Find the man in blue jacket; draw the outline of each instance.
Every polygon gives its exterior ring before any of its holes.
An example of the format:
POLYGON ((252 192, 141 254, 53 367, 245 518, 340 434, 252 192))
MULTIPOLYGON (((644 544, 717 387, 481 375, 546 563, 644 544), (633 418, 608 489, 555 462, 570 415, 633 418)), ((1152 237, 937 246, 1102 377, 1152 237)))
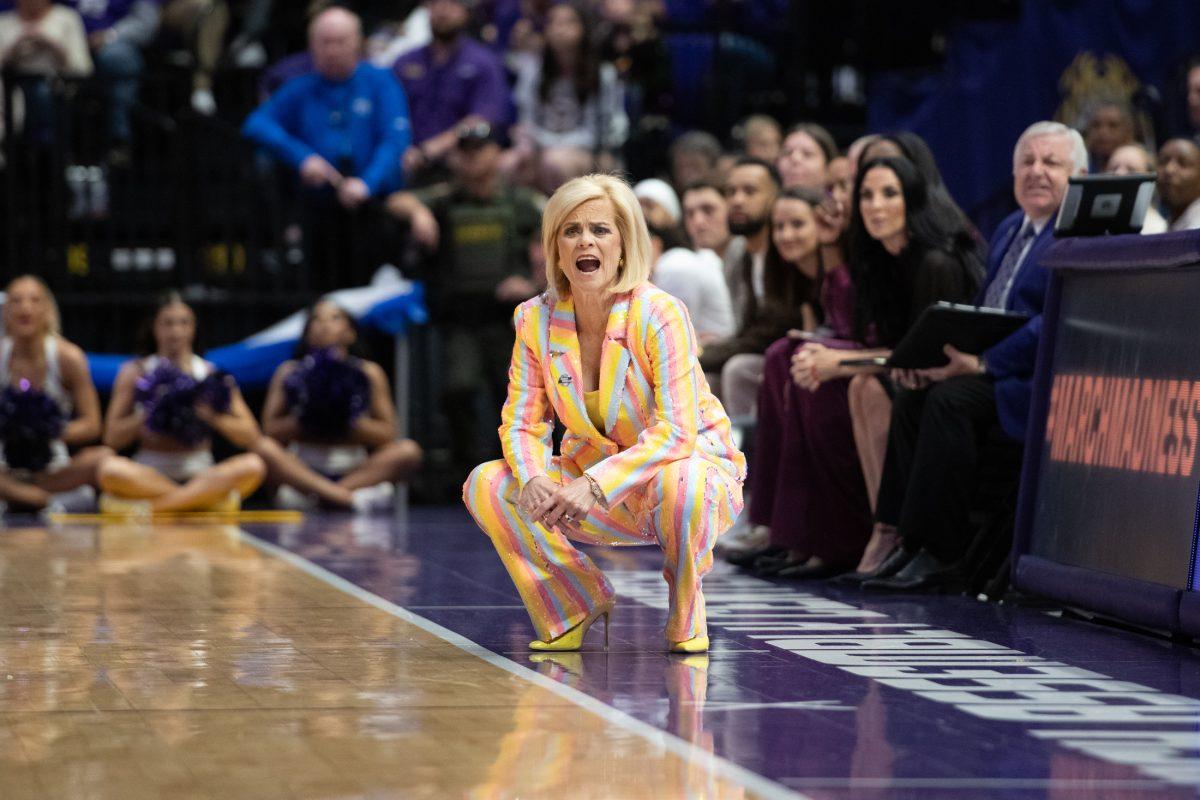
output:
POLYGON ((314 17, 308 32, 315 72, 291 79, 245 120, 242 133, 294 169, 306 186, 333 192, 343 208, 354 209, 371 197, 385 196, 402 186, 402 157, 411 142, 411 130, 404 91, 391 73, 361 61, 363 35, 359 18, 345 9, 335 6, 314 17))
POLYGON ((976 298, 977 305, 1021 313, 1031 317, 1023 327, 982 354, 965 354, 946 344, 947 365, 898 375, 902 387, 895 396, 884 471, 876 512, 877 524, 897 527, 902 546, 864 585, 870 588, 905 590, 933 588, 959 579, 951 565, 962 557, 971 539, 969 514, 982 446, 998 425, 1010 439, 1023 443, 1049 273, 1038 263, 1053 237, 1053 219, 1065 195, 1070 176, 1087 172, 1087 152, 1080 133, 1057 122, 1039 122, 1025 129, 1014 150, 1014 193, 1020 209, 1004 220, 990 242, 987 277, 976 298))

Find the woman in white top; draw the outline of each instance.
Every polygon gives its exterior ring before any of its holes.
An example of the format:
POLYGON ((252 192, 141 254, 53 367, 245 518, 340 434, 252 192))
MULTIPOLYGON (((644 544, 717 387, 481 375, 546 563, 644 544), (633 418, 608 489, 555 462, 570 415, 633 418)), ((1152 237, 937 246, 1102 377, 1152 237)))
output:
POLYGON ((44 393, 58 405, 67 420, 58 439, 50 443, 51 459, 44 468, 34 471, 10 465, 0 451, 0 498, 11 506, 39 510, 54 504, 55 496, 95 485, 98 466, 113 453, 105 447, 87 447, 70 456, 67 447, 78 447, 97 440, 102 429, 99 400, 83 350, 60 336, 58 309, 51 292, 41 279, 26 275, 14 279, 8 286, 3 309, 4 335, 0 340, 0 393, 12 386, 26 385, 44 393))
POLYGON ((601 62, 598 48, 589 39, 590 11, 581 2, 561 2, 547 10, 545 21, 545 43, 542 55, 521 55, 516 66, 517 79, 513 94, 518 116, 513 154, 518 162, 536 164, 539 184, 548 193, 569 178, 597 169, 610 169, 615 166, 615 151, 624 144, 628 135, 629 121, 624 106, 624 87, 613 64, 601 62))
MULTIPOLYGON (((1139 173, 1155 173, 1157 168, 1154 155, 1138 142, 1121 146, 1112 152, 1107 163, 1107 170, 1113 174, 1124 175, 1139 173)), ((1146 213, 1141 231, 1142 234, 1153 234, 1166 232, 1169 225, 1155 204, 1151 204, 1146 213)))
POLYGON ((368 399, 362 413, 347 421, 344 435, 327 436, 305 429, 299 409, 289 406, 285 384, 301 365, 299 359, 282 363, 272 378, 262 413, 264 433, 254 450, 268 463, 271 479, 282 484, 277 498, 282 505, 309 508, 318 504, 359 511, 383 510, 391 506, 395 482, 405 480, 422 463, 422 450, 413 440, 396 438, 395 411, 386 375, 379 365, 352 355, 358 339, 357 326, 349 313, 330 300, 319 301, 309 310, 299 348, 302 353, 324 351, 361 370, 366 379, 368 399))
MULTIPOLYGON (((136 401, 137 382, 166 363, 199 381, 216 369, 193 352, 196 329, 195 313, 175 291, 161 297, 151 323, 155 351, 152 355, 126 363, 118 373, 105 422, 104 443, 118 451, 137 445, 134 459, 115 457, 107 460, 100 469, 99 482, 105 493, 101 498, 101 510, 117 512, 165 512, 207 510, 235 510, 261 483, 267 470, 260 456, 245 452, 214 465, 210 438, 194 444, 148 429, 145 409, 136 401)), ((261 436, 257 423, 237 388, 232 386, 228 410, 220 412, 200 400, 193 409, 198 419, 239 449, 250 450, 261 436)))

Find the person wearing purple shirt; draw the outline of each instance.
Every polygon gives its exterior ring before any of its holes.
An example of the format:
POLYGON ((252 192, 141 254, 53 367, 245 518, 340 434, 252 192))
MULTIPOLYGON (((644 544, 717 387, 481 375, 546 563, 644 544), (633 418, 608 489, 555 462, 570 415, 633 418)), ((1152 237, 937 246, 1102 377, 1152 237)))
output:
POLYGON ((137 99, 140 79, 145 67, 142 51, 153 39, 157 31, 161 13, 159 0, 69 0, 64 4, 76 9, 83 20, 97 75, 105 87, 108 101, 107 134, 110 148, 109 161, 114 165, 120 166, 128 163, 130 157, 129 142, 131 138, 130 112, 137 99))
POLYGON ((494 52, 465 34, 473 4, 467 0, 426 0, 433 41, 428 45, 398 59, 393 67, 409 98, 413 124, 413 146, 405 155, 405 169, 411 174, 442 160, 457 144, 456 132, 461 126, 486 123, 494 130, 503 130, 509 122, 510 94, 502 64, 494 52))

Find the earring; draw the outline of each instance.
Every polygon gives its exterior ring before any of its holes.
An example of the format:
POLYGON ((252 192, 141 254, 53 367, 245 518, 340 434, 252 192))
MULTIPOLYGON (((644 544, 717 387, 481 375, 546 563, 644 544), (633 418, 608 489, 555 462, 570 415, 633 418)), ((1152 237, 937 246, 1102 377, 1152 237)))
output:
POLYGON ((624 260, 623 256, 619 258, 618 263, 618 267, 623 267, 624 265, 624 260))

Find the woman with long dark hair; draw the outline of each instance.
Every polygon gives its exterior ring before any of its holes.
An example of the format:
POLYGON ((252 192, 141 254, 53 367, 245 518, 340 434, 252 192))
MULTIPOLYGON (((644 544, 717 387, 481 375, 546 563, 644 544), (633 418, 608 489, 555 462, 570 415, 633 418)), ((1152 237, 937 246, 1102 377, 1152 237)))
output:
POLYGON ((764 262, 762 300, 749 288, 753 282, 751 262, 747 258, 741 278, 745 286, 741 327, 733 337, 706 347, 699 358, 705 373, 721 373, 722 399, 732 418, 745 416, 752 412, 762 375, 763 354, 770 345, 793 329, 810 331, 820 322, 819 298, 825 271, 817 215, 823 199, 820 193, 802 186, 782 191, 771 205, 769 219, 771 230, 764 262))
POLYGON ((387 509, 392 506, 395 483, 408 477, 421 463, 422 451, 414 441, 396 437, 395 412, 386 375, 380 366, 357 355, 358 329, 354 317, 334 302, 327 299, 318 301, 309 309, 295 358, 279 366, 270 383, 262 414, 264 434, 254 449, 266 462, 271 480, 281 485, 276 499, 284 506, 307 509, 320 505, 364 512, 387 509))
POLYGON ((798 578, 826 577, 851 568, 861 556, 872 530, 870 505, 855 447, 847 394, 851 379, 882 369, 842 365, 851 348, 855 359, 887 355, 927 305, 938 300, 969 301, 982 274, 982 265, 972 237, 954 215, 930 204, 927 186, 919 171, 905 158, 886 158, 867 162, 857 175, 850 225, 851 266, 845 280, 830 284, 823 296, 825 319, 844 322, 832 326, 827 337, 815 337, 797 349, 784 340, 768 350, 759 405, 759 426, 752 480, 751 522, 770 527, 772 548, 752 562, 760 572, 798 578))
POLYGON ((117 376, 105 421, 104 443, 117 451, 136 446, 134 458, 112 457, 100 466, 101 510, 114 513, 146 513, 209 510, 233 511, 240 509, 241 501, 255 491, 266 473, 262 458, 246 451, 216 464, 212 451, 212 437, 215 432, 240 450, 249 450, 261 435, 257 423, 233 380, 194 352, 197 326, 195 313, 177 291, 162 294, 150 319, 148 354, 123 365, 117 376))
POLYGON ((578 2, 563 2, 552 6, 546 14, 544 47, 541 56, 526 56, 518 65, 514 97, 518 114, 514 151, 519 161, 536 165, 538 182, 545 191, 551 192, 565 180, 593 169, 609 169, 616 165, 615 153, 628 136, 629 121, 624 108, 624 90, 614 66, 601 61, 598 49, 588 36, 594 25, 588 7, 578 2))

